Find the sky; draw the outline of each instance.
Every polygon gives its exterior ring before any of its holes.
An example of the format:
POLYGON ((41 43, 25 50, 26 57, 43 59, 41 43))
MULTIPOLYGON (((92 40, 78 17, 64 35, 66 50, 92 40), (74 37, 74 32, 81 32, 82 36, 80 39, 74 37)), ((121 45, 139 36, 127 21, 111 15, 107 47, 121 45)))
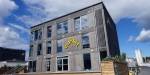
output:
MULTIPOLYGON (((46 21, 51 19, 68 13, 97 3, 101 1, 102 0, 0 0, 0 47, 5 47, 9 48, 22 49, 26 50, 28 54, 29 49, 30 31, 30 27, 46 21)), ((118 35, 120 48, 121 52, 126 52, 128 57, 133 57, 135 56, 134 51, 135 49, 140 48, 144 56, 150 56, 150 8, 149 10, 150 5, 150 1, 148 0, 103 0, 104 3, 111 16, 116 24, 117 31, 118 35)))

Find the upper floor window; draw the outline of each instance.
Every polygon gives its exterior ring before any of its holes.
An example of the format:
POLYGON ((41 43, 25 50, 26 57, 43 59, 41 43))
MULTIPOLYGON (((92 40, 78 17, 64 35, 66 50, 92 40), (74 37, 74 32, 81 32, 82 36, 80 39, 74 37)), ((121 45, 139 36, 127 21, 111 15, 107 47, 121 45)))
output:
POLYGON ((29 56, 33 56, 33 45, 30 46, 29 56))
POLYGON ((40 29, 39 31, 38 40, 41 40, 42 36, 42 30, 40 29))
POLYGON ((38 44, 37 51, 37 55, 41 55, 42 53, 42 44, 38 44))
POLYGON ((63 34, 68 33, 68 22, 66 21, 62 22, 57 24, 57 34, 60 35, 58 34, 63 34))
POLYGON ((34 32, 31 32, 31 40, 29 41, 33 42, 34 40, 34 32))
POLYGON ((37 40, 41 40, 42 36, 42 30, 41 29, 39 30, 35 30, 33 34, 34 34, 34 40, 36 41, 37 40))
POLYGON ((63 48, 62 45, 62 39, 58 40, 57 41, 57 53, 62 52, 63 48))
POLYGON ((83 34, 82 37, 82 44, 83 48, 90 48, 89 37, 87 34, 83 34))
POLYGON ((38 38, 38 34, 39 36, 38 31, 37 29, 35 32, 34 30, 34 40, 36 41, 38 38))
POLYGON ((58 57, 57 60, 57 71, 68 71, 68 57, 67 56, 65 57, 58 57))
POLYGON ((47 49, 46 53, 49 54, 51 54, 51 41, 48 41, 47 44, 47 49))
POLYGON ((48 26, 47 29, 47 37, 50 38, 51 36, 52 30, 52 26, 48 26))
POLYGON ((81 29, 85 29, 89 26, 88 25, 87 15, 86 15, 79 17, 75 18, 74 22, 75 24, 75 30, 78 31, 83 30, 81 29))
POLYGON ((46 58, 46 71, 50 71, 50 67, 51 61, 50 63, 50 58, 46 58))

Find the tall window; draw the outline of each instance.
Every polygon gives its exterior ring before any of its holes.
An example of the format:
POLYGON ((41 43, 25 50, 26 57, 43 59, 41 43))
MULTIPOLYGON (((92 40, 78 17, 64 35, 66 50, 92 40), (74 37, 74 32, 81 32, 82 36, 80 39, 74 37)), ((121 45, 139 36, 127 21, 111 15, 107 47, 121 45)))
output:
POLYGON ((47 29, 47 37, 50 38, 51 36, 52 30, 52 26, 48 26, 47 29))
POLYGON ((68 71, 68 57, 67 56, 65 57, 58 57, 57 60, 57 71, 68 71))
POLYGON ((38 44, 37 53, 37 55, 41 55, 42 53, 42 44, 38 44))
POLYGON ((40 29, 38 33, 39 33, 38 38, 38 40, 41 40, 42 36, 42 30, 40 29))
POLYGON ((29 66, 28 64, 29 72, 33 72, 33 65, 32 61, 29 61, 29 66))
POLYGON ((90 53, 85 53, 87 54, 83 54, 84 66, 84 70, 90 70, 91 68, 91 60, 90 53))
POLYGON ((33 54, 33 45, 30 46, 29 56, 31 57, 33 54))
POLYGON ((36 61, 29 61, 29 72, 36 72, 36 61))
POLYGON ((75 18, 74 22, 75 24, 75 29, 76 31, 80 31, 80 30, 88 28, 88 24, 87 15, 86 15, 79 17, 75 18))
POLYGON ((90 48, 89 37, 87 34, 83 34, 82 37, 82 44, 83 48, 90 48))
POLYGON ((38 30, 34 31, 34 40, 36 41, 38 38, 38 30))
POLYGON ((60 35, 58 34, 63 34, 68 33, 68 22, 66 21, 62 22, 57 24, 57 34, 60 35))
POLYGON ((48 41, 47 44, 47 49, 46 53, 49 54, 51 54, 51 41, 48 41))
POLYGON ((37 40, 41 40, 42 36, 42 32, 41 29, 39 30, 35 30, 34 33, 34 40, 36 41, 37 40))
POLYGON ((63 48, 62 45, 62 39, 58 40, 57 41, 57 53, 62 52, 63 48))
POLYGON ((33 42, 34 40, 34 32, 31 32, 31 40, 29 41, 33 42))
POLYGON ((50 71, 50 67, 51 61, 50 63, 50 58, 46 58, 46 71, 50 71))

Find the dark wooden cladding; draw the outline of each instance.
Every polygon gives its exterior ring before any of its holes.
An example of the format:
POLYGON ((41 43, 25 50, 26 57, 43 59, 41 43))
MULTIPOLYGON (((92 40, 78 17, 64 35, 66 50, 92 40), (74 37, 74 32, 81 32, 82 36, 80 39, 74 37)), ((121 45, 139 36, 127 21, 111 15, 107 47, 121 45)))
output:
POLYGON ((102 14, 102 10, 100 9, 95 11, 96 24, 97 32, 98 42, 100 47, 106 47, 106 42, 104 28, 102 14))
POLYGON ((0 47, 0 61, 25 61, 25 51, 23 50, 12 49, 8 48, 4 48, 0 47))

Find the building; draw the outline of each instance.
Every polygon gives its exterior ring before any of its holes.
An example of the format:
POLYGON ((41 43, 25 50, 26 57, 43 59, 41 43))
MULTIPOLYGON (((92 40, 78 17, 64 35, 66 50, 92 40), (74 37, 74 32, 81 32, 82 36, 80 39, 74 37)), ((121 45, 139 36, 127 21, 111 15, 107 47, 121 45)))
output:
POLYGON ((111 17, 105 7, 103 3, 101 2, 85 8, 79 10, 53 19, 35 26, 31 27, 31 40, 29 56, 29 71, 32 72, 52 72, 73 71, 100 71, 100 64, 101 60, 108 56, 113 57, 111 56, 120 55, 120 51, 119 47, 118 40, 115 23, 113 21, 111 17))
POLYGON ((23 50, 18 49, 14 49, 8 48, 0 47, 0 75, 11 73, 15 73, 16 71, 19 72, 23 70, 24 70, 28 69, 26 68, 28 64, 27 63, 25 60, 25 51, 23 50))
POLYGON ((24 50, 14 49, 6 48, 0 47, 0 61, 14 61, 12 62, 17 61, 25 61, 25 51, 24 50))
POLYGON ((136 49, 135 52, 135 54, 138 65, 142 65, 144 62, 143 61, 143 57, 140 49, 136 49))
POLYGON ((148 57, 143 57, 144 61, 144 63, 150 63, 150 57, 146 56, 148 57))
POLYGON ((145 56, 144 58, 142 55, 142 53, 140 49, 136 49, 135 52, 135 54, 138 66, 143 66, 150 67, 150 63, 148 61, 148 57, 147 60, 145 56))

